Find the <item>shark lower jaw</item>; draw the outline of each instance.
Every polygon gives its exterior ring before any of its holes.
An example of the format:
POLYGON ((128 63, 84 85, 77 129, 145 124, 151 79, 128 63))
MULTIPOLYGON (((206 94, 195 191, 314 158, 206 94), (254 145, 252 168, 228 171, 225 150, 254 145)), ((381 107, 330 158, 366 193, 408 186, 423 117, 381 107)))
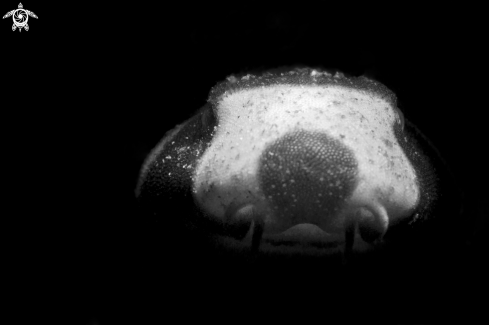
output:
MULTIPOLYGON (((325 232, 313 224, 303 223, 294 226, 280 233, 273 234, 263 233, 257 254, 261 254, 305 256, 342 256, 345 251, 345 234, 333 234, 325 232)), ((246 252, 251 248, 252 242, 252 232, 251 230, 244 239, 240 240, 224 236, 218 236, 218 241, 221 247, 241 252, 246 252)), ((372 246, 362 240, 360 236, 356 233, 355 238, 355 243, 353 248, 355 252, 362 252, 370 250, 372 246)))

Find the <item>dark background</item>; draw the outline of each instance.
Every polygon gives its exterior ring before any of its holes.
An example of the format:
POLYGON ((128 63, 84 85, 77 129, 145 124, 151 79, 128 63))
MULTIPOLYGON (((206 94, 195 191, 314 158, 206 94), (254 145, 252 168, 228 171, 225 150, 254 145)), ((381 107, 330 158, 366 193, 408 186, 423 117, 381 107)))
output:
MULTIPOLYGON (((114 3, 53 6, 38 2, 24 2, 24 8, 33 11, 40 19, 29 18, 30 31, 11 32, 11 18, 1 21, 2 67, 2 136, 5 185, 4 267, 12 275, 13 305, 27 306, 26 299, 38 308, 23 308, 18 317, 45 317, 68 324, 157 323, 171 317, 234 321, 246 317, 259 320, 264 313, 273 318, 294 313, 304 316, 314 314, 343 319, 360 318, 394 324, 409 320, 418 323, 439 323, 455 316, 476 317, 486 296, 485 278, 487 215, 486 104, 486 56, 481 22, 475 18, 478 8, 407 8, 357 7, 350 3, 341 8, 302 5, 269 7, 246 5, 196 5, 189 3, 174 7, 148 2, 133 4, 114 3), (301 65, 342 71, 353 76, 366 75, 381 82, 396 93, 402 110, 428 137, 445 158, 464 194, 464 236, 454 232, 452 240, 460 242, 461 252, 453 262, 458 272, 430 275, 405 295, 394 288, 405 280, 392 277, 376 292, 345 290, 339 297, 319 286, 286 291, 288 283, 274 283, 274 274, 251 268, 249 274, 232 268, 217 270, 206 263, 187 261, 177 254, 184 243, 161 241, 165 231, 139 216, 133 192, 144 157, 166 131, 185 120, 206 102, 209 89, 230 74, 279 67, 285 65, 301 65), (332 298, 351 313, 341 312, 325 301, 332 298), (369 306, 367 315, 356 311, 356 304, 369 306)), ((2 15, 17 7, 17 3, 4 3, 2 15)), ((326 281, 316 274, 307 283, 326 281)), ((290 279, 296 286, 301 281, 290 279)))

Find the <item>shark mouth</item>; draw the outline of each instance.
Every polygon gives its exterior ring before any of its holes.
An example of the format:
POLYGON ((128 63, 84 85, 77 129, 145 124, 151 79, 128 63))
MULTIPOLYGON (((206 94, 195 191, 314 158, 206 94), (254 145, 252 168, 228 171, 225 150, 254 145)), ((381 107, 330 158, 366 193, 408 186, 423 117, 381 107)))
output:
POLYGON ((343 243, 344 243, 345 235, 329 234, 313 224, 303 223, 294 226, 281 233, 277 234, 263 235, 262 240, 264 244, 269 244, 273 246, 310 246, 320 248, 334 248, 343 243))
MULTIPOLYGON (((346 234, 337 234, 327 233, 317 226, 309 223, 300 223, 280 233, 274 234, 261 234, 258 247, 256 249, 256 253, 269 253, 283 255, 295 254, 306 255, 333 255, 345 253, 346 241, 346 234)), ((253 238, 257 228, 252 225, 246 236, 241 240, 223 236, 219 236, 219 242, 226 247, 236 250, 243 251, 248 251, 253 250, 253 238)), ((355 230, 353 249, 356 251, 365 251, 371 248, 371 245, 362 240, 361 236, 355 230)))

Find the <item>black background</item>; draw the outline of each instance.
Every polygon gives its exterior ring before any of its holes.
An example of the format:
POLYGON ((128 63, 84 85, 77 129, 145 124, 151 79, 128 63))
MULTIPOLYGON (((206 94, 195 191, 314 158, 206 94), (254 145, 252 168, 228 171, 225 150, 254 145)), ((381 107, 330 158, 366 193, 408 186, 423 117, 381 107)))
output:
MULTIPOLYGON (((176 316, 180 320, 236 321, 244 317, 264 321, 263 314, 276 319, 293 313, 347 321, 354 318, 394 324, 404 322, 439 323, 457 316, 476 318, 485 299, 485 241, 487 228, 486 95, 486 57, 482 25, 475 17, 478 8, 409 8, 357 7, 350 3, 341 8, 306 5, 267 7, 244 4, 170 6, 154 3, 115 3, 54 6, 38 2, 24 2, 24 8, 35 12, 40 19, 29 18, 30 31, 12 32, 10 18, 1 21, 2 67, 2 131, 5 211, 3 233, 6 267, 14 293, 11 300, 16 306, 28 306, 26 300, 42 308, 21 308, 17 316, 61 320, 64 324, 161 323, 176 316), (248 269, 249 274, 231 267, 217 270, 203 261, 188 261, 173 253, 185 245, 158 240, 165 232, 138 215, 133 194, 140 166, 146 154, 169 129, 182 122, 206 102, 209 89, 232 73, 279 67, 285 65, 302 65, 342 71, 353 76, 367 75, 381 82, 396 93, 402 110, 432 141, 452 169, 464 194, 464 217, 470 227, 467 238, 454 233, 454 241, 459 241, 463 255, 452 261, 458 271, 441 274, 415 275, 416 287, 404 293, 396 291, 406 279, 390 274, 378 292, 351 290, 328 292, 328 280, 314 273, 302 289, 298 278, 279 284, 267 270, 248 269), (350 311, 340 311, 330 300, 350 311), (361 313, 357 306, 364 306, 368 313, 361 313)), ((17 4, 2 2, 4 13, 16 8, 17 4)), ((362 278, 361 269, 352 276, 362 278)))

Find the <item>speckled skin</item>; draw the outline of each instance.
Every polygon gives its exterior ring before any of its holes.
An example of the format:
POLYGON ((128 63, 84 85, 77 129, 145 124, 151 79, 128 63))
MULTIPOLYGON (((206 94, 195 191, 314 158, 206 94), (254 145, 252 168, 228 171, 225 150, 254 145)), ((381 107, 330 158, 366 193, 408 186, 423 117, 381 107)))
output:
MULTIPOLYGON (((411 215, 420 220, 431 204, 436 193, 431 170, 426 159, 418 150, 413 139, 404 129, 404 120, 396 105, 396 97, 385 86, 365 78, 354 79, 309 69, 300 69, 281 74, 273 73, 255 76, 230 77, 212 89, 208 105, 199 110, 196 115, 166 134, 148 157, 142 168, 136 194, 144 210, 160 219, 171 228, 177 224, 208 234, 243 240, 255 218, 260 218, 265 224, 264 242, 309 243, 318 247, 329 247, 332 241, 341 241, 346 227, 353 218, 358 225, 359 235, 367 242, 372 242, 384 235, 390 216, 403 220, 411 215), (392 139, 376 137, 376 128, 369 129, 372 121, 354 111, 332 115, 314 107, 312 122, 297 123, 297 127, 285 127, 290 122, 265 115, 242 114, 238 111, 223 114, 222 100, 244 91, 265 91, 277 86, 304 88, 304 95, 308 92, 307 87, 339 87, 346 90, 345 102, 331 101, 328 107, 335 110, 349 102, 356 106, 357 92, 368 102, 387 104, 384 117, 380 112, 373 116, 380 124, 392 123, 392 139), (325 238, 320 230, 292 227, 293 231, 286 228, 303 223, 316 225, 321 229, 342 236, 325 238), (377 147, 368 148, 363 146, 358 132, 363 132, 376 141, 377 147), (385 181, 372 182, 376 164, 389 175, 385 181), (312 123, 320 117, 330 128, 316 128, 312 123), (396 180, 406 182, 406 186, 395 189, 396 180), (348 118, 359 125, 349 130, 348 118), (255 129, 261 125, 271 125, 270 129, 255 129), (414 191, 423 191, 418 200, 414 191), (406 157, 410 163, 402 162, 402 154, 406 157), (413 198, 402 201, 405 195, 413 198)), ((224 245, 232 246, 237 243, 224 240, 224 245)), ((291 111, 290 118, 297 118, 291 111)))
POLYGON ((300 130, 287 134, 269 145, 263 152, 260 159, 259 176, 261 188, 264 193, 271 201, 276 214, 280 215, 280 227, 282 231, 301 223, 310 223, 318 226, 322 229, 329 229, 335 217, 355 188, 357 183, 358 165, 353 152, 339 141, 323 133, 300 130))

